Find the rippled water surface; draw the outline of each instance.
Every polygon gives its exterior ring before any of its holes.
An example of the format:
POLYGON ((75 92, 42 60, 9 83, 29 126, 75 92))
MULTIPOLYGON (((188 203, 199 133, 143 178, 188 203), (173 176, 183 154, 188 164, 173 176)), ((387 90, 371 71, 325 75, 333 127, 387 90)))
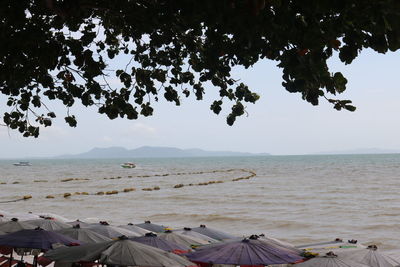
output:
POLYGON ((0 198, 2 202, 21 198, 25 195, 32 195, 32 199, 0 204, 0 210, 20 212, 46 212, 58 214, 73 219, 97 218, 115 223, 140 222, 147 220, 173 227, 206 225, 239 235, 265 233, 297 244, 330 240, 338 237, 376 242, 386 249, 400 248, 399 230, 400 208, 400 155, 338 155, 332 156, 286 156, 168 159, 136 159, 137 169, 123 169, 118 165, 128 160, 31 160, 31 167, 17 167, 12 165, 13 161, 0 161, 0 198), (103 192, 118 190, 118 195, 94 195, 98 192, 103 192), (256 173, 255 177, 236 181, 231 180, 250 176, 252 172, 256 173), (123 193, 123 188, 137 188, 134 192, 123 193), (211 181, 224 181, 207 185, 197 185, 211 181), (141 189, 157 187, 161 190, 145 191, 141 189), (174 189, 176 184, 193 185, 174 189), (75 192, 86 192, 90 195, 76 195, 75 192), (71 193, 72 197, 64 198, 64 193, 71 193), (60 181, 69 178, 78 178, 67 182, 60 181), (47 199, 46 195, 53 195, 55 199, 47 199))

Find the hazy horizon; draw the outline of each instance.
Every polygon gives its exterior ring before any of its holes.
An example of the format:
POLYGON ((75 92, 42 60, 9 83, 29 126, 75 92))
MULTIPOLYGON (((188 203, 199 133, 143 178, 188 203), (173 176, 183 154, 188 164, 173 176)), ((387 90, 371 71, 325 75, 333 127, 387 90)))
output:
MULTIPOLYGON (((181 148, 199 148, 210 151, 232 151, 256 153, 269 153, 275 155, 296 155, 311 154, 323 151, 338 151, 368 148, 377 148, 387 150, 400 150, 400 125, 398 121, 400 92, 397 79, 397 64, 400 60, 400 54, 388 52, 385 56, 368 50, 362 52, 351 65, 345 65, 335 58, 329 62, 331 72, 342 71, 348 80, 347 90, 344 94, 335 96, 341 99, 351 99, 358 108, 355 112, 333 110, 332 105, 322 100, 319 106, 314 106, 302 100, 301 95, 288 93, 282 86, 281 70, 271 61, 263 61, 248 69, 236 68, 234 74, 262 97, 257 103, 247 105, 248 116, 238 118, 234 126, 228 126, 225 120, 231 106, 225 106, 218 116, 212 113, 209 106, 219 93, 211 87, 206 88, 205 100, 182 99, 182 104, 179 108, 165 101, 154 103, 154 116, 131 121, 124 119, 111 120, 97 113, 94 108, 86 108, 81 105, 72 106, 69 112, 77 116, 78 124, 76 128, 71 128, 64 123, 65 107, 55 101, 45 101, 46 105, 57 114, 52 127, 42 128, 38 139, 22 137, 17 131, 10 131, 5 127, 0 127, 0 158, 45 157, 63 154, 75 154, 87 151, 94 147, 106 147, 117 146, 133 148, 145 145, 154 146, 165 146, 181 148)), ((5 107, 5 96, 1 95, 0 106, 5 107)))

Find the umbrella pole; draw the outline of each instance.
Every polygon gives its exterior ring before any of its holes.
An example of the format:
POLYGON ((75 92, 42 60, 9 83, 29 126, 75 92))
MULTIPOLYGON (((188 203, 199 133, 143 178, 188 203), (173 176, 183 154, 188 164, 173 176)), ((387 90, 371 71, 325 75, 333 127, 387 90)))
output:
POLYGON ((13 250, 12 248, 10 255, 9 263, 9 267, 13 266, 12 265, 13 251, 13 250))
POLYGON ((38 256, 36 255, 35 254, 33 261, 33 267, 37 267, 37 260, 38 256))

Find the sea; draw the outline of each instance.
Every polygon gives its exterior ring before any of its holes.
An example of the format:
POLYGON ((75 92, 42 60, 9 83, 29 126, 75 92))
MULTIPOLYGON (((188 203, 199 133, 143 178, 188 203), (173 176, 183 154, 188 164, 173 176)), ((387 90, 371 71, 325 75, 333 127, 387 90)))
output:
POLYGON ((400 154, 380 154, 376 155, 327 155, 228 157, 117 159, 40 159, 30 160, 32 166, 13 166, 14 160, 0 160, 0 211, 12 213, 56 214, 69 219, 96 222, 102 220, 114 224, 140 223, 147 220, 173 228, 196 227, 202 224, 239 236, 263 233, 268 236, 280 239, 297 245, 334 240, 336 238, 355 239, 364 244, 376 244, 384 250, 400 250, 400 154), (129 169, 121 168, 120 164, 127 161, 134 161, 137 168, 129 169), (32 196, 26 200, 20 200, 24 196, 32 196))

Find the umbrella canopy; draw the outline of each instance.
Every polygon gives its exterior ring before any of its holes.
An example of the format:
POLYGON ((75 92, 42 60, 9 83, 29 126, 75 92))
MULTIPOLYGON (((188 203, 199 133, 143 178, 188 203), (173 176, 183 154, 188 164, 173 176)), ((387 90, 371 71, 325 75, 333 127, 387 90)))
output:
POLYGON ((36 227, 36 226, 31 224, 28 222, 24 221, 20 221, 16 218, 12 218, 10 221, 2 222, 0 224, 0 231, 4 232, 5 233, 11 233, 26 229, 35 229, 36 227))
POLYGON ((146 234, 146 233, 150 233, 150 231, 135 225, 131 223, 126 224, 128 225, 121 225, 118 227, 123 228, 136 233, 142 236, 146 234))
POLYGON ((324 256, 319 256, 306 261, 301 263, 295 264, 294 267, 367 267, 369 266, 361 263, 358 263, 352 260, 339 257, 331 252, 329 252, 324 256))
POLYGON ((58 221, 65 222, 70 221, 70 220, 64 217, 57 214, 49 213, 38 213, 40 214, 36 214, 41 218, 46 219, 46 218, 50 218, 54 219, 58 221))
POLYGON ((302 249, 300 249, 295 247, 291 244, 277 239, 271 237, 267 237, 263 234, 261 234, 259 239, 260 241, 265 242, 269 244, 274 245, 280 248, 285 249, 286 249, 295 253, 300 254, 305 251, 302 249))
POLYGON ((90 229, 95 232, 107 237, 112 238, 116 238, 120 236, 124 236, 133 237, 140 236, 140 235, 136 233, 120 227, 110 225, 106 222, 100 222, 100 223, 92 225, 91 225, 87 228, 90 229))
POLYGON ((189 261, 177 255, 159 249, 135 242, 127 240, 123 241, 117 242, 110 246, 106 251, 102 252, 99 262, 107 264, 119 265, 126 266, 149 266, 154 267, 158 266, 162 267, 166 266, 173 267, 196 266, 196 265, 189 261))
POLYGON ((165 226, 151 223, 151 221, 144 221, 146 222, 139 224, 137 224, 135 225, 141 228, 145 229, 152 232, 159 233, 164 232, 167 227, 165 226))
POLYGON ((95 232, 90 229, 86 228, 81 228, 80 229, 79 224, 75 226, 70 228, 58 230, 56 232, 74 239, 79 240, 85 243, 96 243, 108 241, 111 241, 112 239, 95 232))
POLYGON ((323 242, 310 244, 297 246, 295 247, 302 249, 315 251, 319 250, 320 251, 324 251, 328 252, 336 249, 349 248, 365 248, 365 246, 361 244, 358 243, 357 240, 349 240, 346 242, 339 238, 336 239, 332 241, 323 242))
POLYGON ((193 232, 191 228, 185 227, 185 228, 172 231, 174 232, 181 235, 188 236, 203 240, 208 242, 209 243, 215 243, 219 242, 219 241, 210 237, 194 231, 193 232))
POLYGON ((188 252, 191 248, 188 246, 180 245, 176 243, 169 241, 168 241, 157 236, 156 234, 152 233, 148 233, 144 236, 131 238, 131 240, 147 245, 161 249, 169 252, 184 251, 188 252))
POLYGON ((236 237, 230 234, 214 229, 206 227, 207 226, 203 224, 199 226, 201 227, 192 228, 192 231, 196 232, 209 237, 213 239, 221 241, 223 240, 232 239, 236 238, 236 237))
POLYGON ((190 259, 195 262, 218 264, 247 265, 265 265, 280 264, 293 263, 304 259, 299 255, 289 251, 280 249, 275 246, 269 245, 265 242, 258 240, 258 236, 250 236, 252 237, 238 241, 230 242, 226 242, 218 244, 213 244, 208 247, 206 246, 199 250, 185 255, 190 259))
POLYGON ((81 244, 81 242, 77 240, 70 238, 54 232, 48 231, 41 229, 35 229, 31 230, 23 230, 16 232, 0 236, 0 246, 6 246, 14 248, 26 248, 41 249, 46 250, 51 249, 53 244, 60 243, 66 245, 77 244, 81 244))
POLYGON ((92 224, 85 222, 81 221, 78 219, 74 221, 66 222, 66 223, 73 226, 80 225, 80 227, 88 227, 92 225, 92 224))
POLYGON ((126 239, 118 239, 120 240, 94 244, 89 244, 77 247, 64 248, 60 248, 47 252, 44 256, 54 261, 67 262, 90 261, 99 260, 100 263, 105 264, 128 266, 141 266, 162 267, 166 266, 175 267, 196 266, 193 263, 181 257, 171 253, 126 239))
POLYGON ((342 258, 349 259, 354 261, 360 263, 373 267, 392 267, 399 266, 400 262, 394 259, 389 256, 378 251, 376 245, 372 245, 364 249, 348 251, 338 254, 342 258))
POLYGON ((158 235, 160 238, 182 245, 186 246, 193 247, 201 246, 210 244, 209 242, 202 239, 199 239, 194 237, 182 235, 168 230, 158 235))
POLYGON ((30 220, 26 221, 30 224, 34 225, 48 231, 55 231, 71 227, 71 225, 65 223, 48 217, 49 218, 44 218, 32 220, 30 220))

